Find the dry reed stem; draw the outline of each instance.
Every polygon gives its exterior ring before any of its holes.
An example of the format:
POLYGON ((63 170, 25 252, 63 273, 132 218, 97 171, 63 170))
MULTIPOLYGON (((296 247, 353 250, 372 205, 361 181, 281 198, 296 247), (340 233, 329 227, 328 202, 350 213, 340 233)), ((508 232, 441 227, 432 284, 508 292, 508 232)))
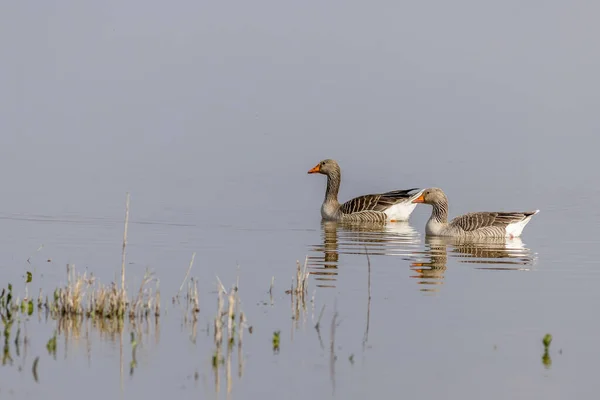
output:
POLYGON ((371 266, 370 259, 367 247, 365 245, 365 251, 367 259, 368 265, 368 300, 367 309, 366 324, 365 331, 363 339, 363 351, 368 341, 368 339, 370 320, 371 297, 371 266))
POLYGON ((335 336, 336 328, 338 325, 337 320, 338 314, 337 310, 337 306, 338 305, 334 304, 334 314, 332 318, 331 326, 330 349, 330 375, 332 386, 333 393, 335 393, 335 362, 337 358, 335 354, 335 336))
POLYGON ((180 287, 178 293, 178 297, 184 285, 189 275, 193 265, 196 254, 196 252, 195 251, 192 255, 192 257, 190 263, 183 281, 180 287))
POLYGON ((292 305, 292 314, 297 328, 300 317, 300 311, 306 311, 306 301, 305 299, 308 288, 308 278, 310 274, 307 270, 308 257, 306 257, 303 268, 297 260, 296 279, 296 285, 294 288, 294 282, 292 278, 292 286, 290 290, 292 305))
POLYGON ((234 341, 234 331, 235 315, 236 297, 235 299, 237 289, 233 287, 230 291, 228 298, 228 341, 229 345, 232 345, 234 341))
POLYGON ((198 288, 198 284, 197 279, 191 278, 192 284, 193 284, 192 288, 190 301, 194 304, 193 310, 193 314, 194 318, 197 318, 196 314, 200 311, 199 305, 198 288))
POLYGON ((222 295, 223 293, 220 287, 218 289, 217 313, 215 319, 215 343, 219 349, 222 342, 222 326, 223 324, 221 319, 223 311, 223 300, 222 295))
POLYGON ((307 290, 307 283, 310 272, 307 271, 307 264, 308 258, 306 256, 305 261, 303 269, 301 265, 297 260, 297 267, 296 286, 295 291, 297 295, 303 298, 307 290))
POLYGON ((130 195, 127 191, 126 198, 126 211, 125 218, 124 231, 122 251, 121 285, 121 289, 123 293, 123 296, 125 296, 125 265, 126 253, 127 239, 128 229, 129 215, 130 199, 130 195))
POLYGON ((190 339, 192 343, 196 344, 197 332, 198 319, 196 318, 195 317, 192 321, 192 325, 190 339))
MULTIPOLYGON (((147 269, 142 280, 138 293, 136 300, 132 302, 132 306, 129 311, 130 318, 134 318, 136 316, 138 308, 141 307, 143 299, 144 293, 144 287, 154 279, 152 272, 147 269)), ((146 312, 151 308, 151 296, 148 296, 149 303, 147 305, 146 312)))
POLYGON ((245 317, 244 312, 240 311, 239 321, 238 338, 238 377, 242 378, 243 372, 243 357, 242 348, 243 332, 245 324, 245 317))
POLYGON ((243 331, 245 324, 245 316, 243 312, 241 311, 240 311, 239 315, 239 319, 238 338, 238 348, 241 349, 242 345, 243 335, 243 331))
POLYGON ((219 284, 217 288, 218 293, 217 308, 217 313, 215 318, 214 327, 214 337, 216 348, 213 358, 212 363, 215 376, 215 384, 216 392, 218 393, 220 389, 220 385, 219 364, 221 363, 222 355, 221 357, 222 352, 221 347, 222 343, 223 331, 222 333, 223 325, 222 319, 223 313, 223 293, 227 293, 224 288, 220 280, 217 275, 217 279, 219 284))
POLYGON ((160 298, 159 281, 157 280, 156 286, 155 305, 155 317, 158 317, 160 314, 160 298))
POLYGON ((226 377, 227 397, 229 398, 232 388, 231 366, 232 356, 231 346, 228 346, 226 362, 226 377))

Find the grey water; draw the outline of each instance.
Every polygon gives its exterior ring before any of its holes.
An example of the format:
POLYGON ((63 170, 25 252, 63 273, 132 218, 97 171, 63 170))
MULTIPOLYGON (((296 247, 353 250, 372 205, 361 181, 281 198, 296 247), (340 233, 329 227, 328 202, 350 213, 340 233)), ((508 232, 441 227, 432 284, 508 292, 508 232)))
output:
POLYGON ((27 341, 1 368, 0 396, 8 398, 85 397, 272 398, 356 398, 394 396, 429 398, 565 398, 595 394, 600 388, 595 372, 600 355, 599 283, 598 128, 600 51, 596 45, 598 4, 549 1, 540 4, 511 1, 493 4, 461 0, 449 3, 307 3, 103 2, 5 3, 0 8, 0 168, 2 175, 0 218, 0 284, 24 295, 26 271, 34 274, 28 292, 49 294, 67 282, 67 263, 107 283, 120 279, 125 193, 132 195, 127 250, 127 281, 130 292, 136 292, 147 268, 159 279, 163 311, 159 319, 136 324, 126 321, 120 335, 88 321, 75 329, 37 312, 19 322, 27 341), (449 197, 451 217, 470 211, 541 209, 517 240, 467 243, 425 237, 424 228, 431 208, 419 204, 408 222, 381 227, 322 224, 319 211, 325 188, 325 177, 305 173, 323 158, 335 158, 342 167, 341 201, 362 194, 414 187, 442 187, 449 197), (245 332, 242 351, 228 364, 214 369, 212 326, 216 310, 217 277, 228 287, 238 281, 243 310, 254 332, 245 332), (172 298, 177 295, 194 251, 197 255, 190 275, 198 279, 200 310, 196 324, 172 298), (296 274, 296 260, 310 271, 307 307, 296 320, 288 291, 296 274), (130 375, 130 332, 140 332, 135 371, 130 375), (550 363, 543 361, 542 336, 551 333, 550 363), (57 356, 49 354, 45 343, 57 331, 57 356), (280 352, 272 351, 274 331, 281 331, 280 352), (31 374, 34 358, 39 356, 38 381, 31 374))

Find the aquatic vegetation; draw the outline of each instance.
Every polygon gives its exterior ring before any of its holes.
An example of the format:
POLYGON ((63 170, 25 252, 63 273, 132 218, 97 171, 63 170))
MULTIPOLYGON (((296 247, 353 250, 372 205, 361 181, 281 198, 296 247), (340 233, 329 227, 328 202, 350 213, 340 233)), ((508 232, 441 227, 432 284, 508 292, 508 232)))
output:
POLYGON ((67 265, 67 272, 68 280, 66 286, 55 290, 52 301, 47 300, 45 305, 49 311, 55 318, 64 317, 73 317, 83 315, 90 318, 123 318, 127 316, 132 319, 138 317, 146 317, 153 313, 157 318, 160 314, 160 294, 157 283, 155 292, 147 288, 148 284, 154 281, 153 272, 146 271, 136 296, 128 300, 126 290, 118 288, 116 284, 104 285, 100 283, 92 276, 88 276, 87 273, 78 274, 73 265, 67 265))
POLYGON ((548 369, 551 367, 552 363, 551 356, 550 358, 549 352, 549 348, 552 341, 552 335, 548 333, 543 337, 542 342, 544 346, 544 352, 542 356, 542 364, 546 367, 544 368, 548 369))
POLYGON ((54 356, 55 358, 56 356, 57 342, 57 335, 55 331, 54 334, 48 341, 46 345, 46 348, 49 354, 54 356))
MULTIPOLYGON (((226 289, 219 278, 217 276, 217 311, 214 321, 214 339, 215 349, 211 358, 211 363, 215 379, 215 385, 218 393, 220 385, 220 367, 224 365, 226 379, 227 393, 231 392, 232 383, 231 370, 233 350, 237 335, 237 346, 238 376, 241 377, 243 373, 243 363, 244 359, 242 349, 243 330, 247 327, 246 320, 244 313, 241 309, 241 303, 239 295, 239 276, 236 284, 228 291, 226 289), (226 337, 227 347, 225 356, 223 356, 223 351, 222 346, 225 333, 225 325, 227 328, 226 337), (222 319, 226 317, 226 324, 222 319)), ((247 329, 252 333, 251 327, 247 329)))
POLYGON ((280 349, 280 330, 273 332, 272 343, 273 351, 274 353, 278 353, 280 349))
POLYGON ((1 293, 0 294, 0 308, 6 309, 6 312, 10 312, 14 305, 12 302, 13 298, 12 288, 13 290, 12 284, 8 282, 7 290, 3 288, 1 293))
POLYGON ((548 348, 550 345, 552 341, 552 335, 550 334, 546 334, 543 339, 543 343, 545 348, 548 348))

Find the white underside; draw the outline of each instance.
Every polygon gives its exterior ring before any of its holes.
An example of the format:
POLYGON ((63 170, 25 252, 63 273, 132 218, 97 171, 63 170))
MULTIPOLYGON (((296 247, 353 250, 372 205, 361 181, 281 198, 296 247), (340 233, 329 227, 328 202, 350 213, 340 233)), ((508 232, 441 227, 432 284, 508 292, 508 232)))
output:
POLYGON ((387 215, 387 220, 400 221, 408 221, 411 214, 415 208, 417 204, 415 204, 408 202, 402 202, 404 203, 399 203, 385 210, 385 214, 387 215))
POLYGON ((421 190, 405 201, 394 205, 385 210, 385 213, 388 221, 396 221, 401 222, 408 221, 411 214, 414 210, 418 203, 412 203, 412 200, 420 196, 423 190, 421 190))
POLYGON ((540 210, 536 210, 535 213, 529 216, 521 221, 515 223, 509 224, 506 228, 506 237, 513 237, 515 238, 520 236, 524 228, 531 219, 533 215, 537 214, 540 210))
POLYGON ((506 248, 506 249, 513 250, 522 250, 526 249, 521 239, 517 237, 513 237, 515 238, 506 238, 505 244, 506 248))
POLYGON ((387 215, 387 221, 395 221, 402 222, 407 221, 417 205, 417 203, 411 202, 422 194, 424 189, 419 191, 406 200, 400 203, 396 204, 385 210, 385 215, 387 215))

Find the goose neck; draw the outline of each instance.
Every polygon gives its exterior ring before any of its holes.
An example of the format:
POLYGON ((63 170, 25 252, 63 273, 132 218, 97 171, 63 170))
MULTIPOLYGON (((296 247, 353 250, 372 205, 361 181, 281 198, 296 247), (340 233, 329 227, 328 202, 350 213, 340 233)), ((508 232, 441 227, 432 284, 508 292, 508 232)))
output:
POLYGON ((432 204, 432 209, 433 207, 432 214, 431 219, 432 219, 439 223, 444 224, 448 223, 448 203, 447 199, 441 199, 432 204))
POLYGON ((340 186, 341 178, 341 173, 338 171, 331 171, 327 176, 327 185, 325 197, 325 203, 334 204, 338 204, 338 194, 340 186))

